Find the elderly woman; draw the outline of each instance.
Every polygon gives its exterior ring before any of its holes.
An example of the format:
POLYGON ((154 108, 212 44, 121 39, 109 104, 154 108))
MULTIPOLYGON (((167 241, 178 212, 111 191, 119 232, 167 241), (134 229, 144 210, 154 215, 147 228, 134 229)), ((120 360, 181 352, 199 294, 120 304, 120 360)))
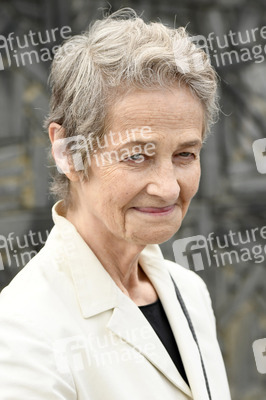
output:
POLYGON ((204 52, 193 44, 183 28, 171 29, 160 23, 147 24, 131 10, 125 9, 94 23, 89 32, 73 37, 60 48, 53 63, 50 80, 52 88, 51 110, 47 122, 53 155, 58 169, 52 189, 61 199, 53 208, 54 226, 44 247, 2 292, 0 304, 0 376, 1 400, 60 400, 137 400, 189 400, 230 400, 230 395, 224 366, 216 336, 215 321, 208 292, 204 283, 195 273, 163 258, 158 245, 168 240, 178 231, 190 203, 198 188, 200 176, 200 148, 216 112, 216 76, 204 52))

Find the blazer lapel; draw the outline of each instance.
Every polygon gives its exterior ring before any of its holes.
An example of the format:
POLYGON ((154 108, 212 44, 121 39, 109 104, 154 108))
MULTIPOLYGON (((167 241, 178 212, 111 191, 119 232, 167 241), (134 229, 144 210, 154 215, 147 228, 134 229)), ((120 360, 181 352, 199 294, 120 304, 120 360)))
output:
POLYGON ((159 296, 167 316, 175 338, 177 343, 184 366, 189 382, 193 399, 198 400, 209 399, 200 358, 199 351, 191 332, 185 316, 176 295, 174 286, 169 273, 163 261, 152 255, 153 248, 149 245, 147 251, 144 250, 140 259, 140 263, 143 269, 153 284, 159 296))
POLYGON ((191 397, 191 390, 181 376, 177 370, 168 353, 155 332, 135 303, 121 292, 121 296, 118 308, 115 308, 107 326, 112 332, 126 342, 140 353, 161 372, 166 376, 166 378, 187 395, 191 397))

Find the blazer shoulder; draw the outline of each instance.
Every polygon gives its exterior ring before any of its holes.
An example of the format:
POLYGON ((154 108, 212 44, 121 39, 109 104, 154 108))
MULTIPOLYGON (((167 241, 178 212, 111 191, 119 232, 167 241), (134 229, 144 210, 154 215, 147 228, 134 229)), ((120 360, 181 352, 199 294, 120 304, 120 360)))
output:
POLYGON ((62 272, 58 270, 57 266, 47 248, 45 245, 23 268, 1 292, 0 295, 0 318, 5 315, 23 315, 26 319, 28 315, 33 318, 37 318, 41 311, 45 310, 51 302, 52 300, 57 303, 60 303, 58 299, 58 292, 63 291, 67 283, 67 277, 62 272))

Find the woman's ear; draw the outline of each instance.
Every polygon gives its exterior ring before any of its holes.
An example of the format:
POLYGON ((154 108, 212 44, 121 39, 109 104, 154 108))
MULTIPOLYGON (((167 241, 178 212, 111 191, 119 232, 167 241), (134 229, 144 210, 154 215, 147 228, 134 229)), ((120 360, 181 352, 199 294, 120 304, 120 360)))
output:
POLYGON ((52 146, 52 154, 55 159, 54 150, 54 143, 56 140, 64 138, 65 129, 60 125, 58 123, 52 122, 49 126, 48 130, 49 136, 52 146))
POLYGON ((67 154, 66 149, 68 144, 71 138, 65 138, 65 129, 57 123, 53 122, 49 126, 49 137, 51 142, 52 148, 52 154, 56 164, 59 173, 64 174, 68 177, 69 180, 74 181, 79 180, 79 176, 77 172, 74 168, 73 163, 71 160, 71 156, 67 154))

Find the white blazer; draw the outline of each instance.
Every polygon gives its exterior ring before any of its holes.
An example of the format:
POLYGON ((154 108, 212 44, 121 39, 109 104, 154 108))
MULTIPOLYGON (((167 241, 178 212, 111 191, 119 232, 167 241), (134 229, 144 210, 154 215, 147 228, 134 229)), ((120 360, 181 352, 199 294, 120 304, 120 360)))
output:
POLYGON ((55 205, 53 209, 54 226, 43 249, 35 256, 2 292, 0 296, 0 400, 167 400, 209 400, 198 348, 176 295, 169 271, 174 279, 184 300, 197 336, 209 383, 212 400, 230 400, 230 396, 226 374, 216 335, 215 321, 208 292, 204 282, 195 273, 164 259, 158 245, 148 245, 141 254, 140 263, 156 290, 164 308, 180 351, 190 386, 183 380, 160 340, 136 304, 121 291, 70 222, 58 214, 55 205))

